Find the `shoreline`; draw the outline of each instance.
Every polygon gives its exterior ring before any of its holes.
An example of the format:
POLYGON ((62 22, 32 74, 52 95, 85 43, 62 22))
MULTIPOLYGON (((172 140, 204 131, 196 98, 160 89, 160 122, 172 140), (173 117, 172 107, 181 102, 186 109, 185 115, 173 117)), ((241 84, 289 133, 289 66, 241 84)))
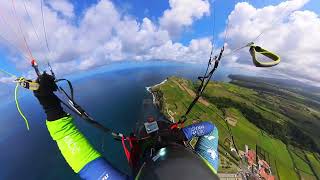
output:
POLYGON ((152 91, 151 92, 151 88, 156 87, 163 84, 167 82, 168 79, 166 77, 166 79, 159 83, 152 86, 146 87, 146 90, 150 93, 152 94, 153 100, 153 104, 156 104, 156 98, 152 91))

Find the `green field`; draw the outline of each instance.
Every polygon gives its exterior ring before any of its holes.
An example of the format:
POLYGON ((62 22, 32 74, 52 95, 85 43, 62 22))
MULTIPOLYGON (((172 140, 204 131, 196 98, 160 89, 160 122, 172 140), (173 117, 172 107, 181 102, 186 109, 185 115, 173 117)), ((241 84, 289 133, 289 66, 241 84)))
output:
MULTIPOLYGON (((263 152, 272 168, 273 174, 279 179, 316 179, 320 177, 320 168, 319 153, 319 133, 315 130, 320 128, 318 115, 320 114, 320 110, 315 105, 309 106, 304 100, 304 96, 287 90, 283 91, 278 94, 274 93, 270 93, 271 89, 268 85, 268 91, 262 91, 263 86, 256 88, 248 88, 239 86, 239 80, 237 84, 218 82, 210 82, 204 94, 203 98, 198 101, 188 117, 188 123, 205 120, 213 122, 217 127, 219 131, 219 152, 221 157, 221 163, 219 168, 219 172, 229 173, 230 172, 237 172, 239 162, 239 158, 232 154, 230 150, 232 145, 231 136, 227 124, 228 123, 235 141, 236 148, 243 151, 246 144, 252 149, 258 148, 263 152)), ((170 119, 179 120, 194 97, 197 84, 187 80, 175 77, 170 77, 166 83, 152 88, 162 113, 170 119)))

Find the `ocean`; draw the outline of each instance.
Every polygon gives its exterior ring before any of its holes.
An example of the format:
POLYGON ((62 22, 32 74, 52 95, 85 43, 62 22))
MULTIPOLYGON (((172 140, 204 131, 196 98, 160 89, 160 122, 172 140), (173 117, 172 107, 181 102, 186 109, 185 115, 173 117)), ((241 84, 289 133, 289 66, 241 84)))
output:
MULTIPOLYGON (((75 100, 93 117, 98 121, 108 127, 120 132, 129 133, 135 129, 136 122, 141 118, 143 99, 152 98, 151 94, 145 88, 159 83, 169 76, 178 76, 196 80, 199 75, 205 70, 205 66, 186 64, 182 64, 163 62, 149 62, 147 63, 123 63, 116 65, 111 68, 106 67, 94 72, 81 75, 81 77, 71 76, 75 91, 75 100)), ((65 161, 59 151, 55 143, 50 137, 45 124, 45 114, 30 91, 19 100, 22 108, 29 120, 30 127, 30 131, 27 131, 23 120, 19 115, 13 102, 4 102, 0 107, 0 179, 28 179, 32 180, 39 179, 70 179, 80 179, 72 170, 65 161)), ((79 118, 75 118, 75 123, 97 150, 101 152, 107 160, 117 168, 129 175, 130 171, 120 142, 113 140, 110 135, 106 135, 94 128, 84 122, 79 118)), ((225 75, 219 73, 216 80, 226 79, 225 75)))

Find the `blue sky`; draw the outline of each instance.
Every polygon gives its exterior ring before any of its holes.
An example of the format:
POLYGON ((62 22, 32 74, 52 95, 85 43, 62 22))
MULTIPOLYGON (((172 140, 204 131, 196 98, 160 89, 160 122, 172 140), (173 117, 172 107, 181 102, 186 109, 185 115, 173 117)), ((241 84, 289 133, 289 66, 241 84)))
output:
MULTIPOLYGON (((75 39, 95 44, 95 47, 88 48, 87 52, 82 54, 83 48, 69 48, 77 42, 64 43, 64 39, 49 39, 49 43, 57 58, 53 60, 53 67, 59 69, 67 64, 71 66, 80 66, 78 70, 71 71, 67 73, 80 72, 79 70, 93 69, 121 60, 146 60, 159 59, 188 62, 198 62, 205 63, 210 47, 213 25, 213 17, 215 14, 215 46, 221 46, 223 41, 219 36, 225 29, 228 16, 234 10, 235 4, 244 1, 232 0, 214 0, 194 0, 199 4, 194 4, 195 8, 186 4, 184 8, 182 0, 179 4, 179 7, 173 7, 168 0, 157 1, 143 0, 84 0, 80 1, 74 0, 62 0, 63 4, 58 4, 51 0, 45 0, 45 6, 46 22, 51 22, 47 24, 48 33, 50 37, 60 37, 58 27, 62 25, 61 29, 68 31, 76 31, 70 41, 75 39), (100 35, 106 39, 102 44, 98 38, 95 42, 89 42, 90 34, 86 40, 81 33, 81 28, 99 33, 110 29, 105 30, 106 27, 121 26, 129 22, 132 27, 121 27, 110 31, 111 35, 100 35), (135 48, 145 44, 149 41, 144 33, 145 30, 143 26, 145 17, 151 22, 151 26, 155 28, 147 36, 156 41, 162 41, 153 39, 164 36, 163 42, 153 42, 144 49, 135 48), (126 28, 130 29, 135 28, 139 29, 136 36, 134 33, 131 38, 140 35, 146 43, 137 44, 133 39, 124 44, 126 32, 121 32, 121 30, 126 28), (189 13, 189 17, 181 17, 186 18, 185 22, 178 20, 170 22, 170 15, 165 17, 166 11, 175 15, 179 16, 175 10, 182 7, 184 12, 189 13), (106 11, 115 11, 114 16, 119 15, 120 17, 115 24, 108 24, 108 22, 114 20, 96 9, 105 1, 106 11), (91 21, 100 14, 102 20, 100 26, 91 26, 90 21, 86 22, 85 17, 91 15, 91 21), (114 48, 120 47, 121 49, 112 49, 108 52, 94 51, 103 46, 114 48), (74 17, 65 17, 67 11, 70 11, 74 17), (172 51, 173 54, 163 55, 162 51, 172 51), (103 57, 111 60, 96 61, 95 59, 103 57), (172 31, 172 26, 179 29, 178 33, 172 31), (210 3, 209 10, 204 9, 207 7, 205 2, 210 3), (59 45, 65 45, 69 47, 59 49, 59 45), (182 23, 177 26, 173 26, 175 22, 182 23), (64 61, 58 58, 71 58, 64 61), (202 11, 196 13, 197 9, 202 8, 202 11), (122 51, 114 55, 113 52, 118 51, 122 51), (120 38, 121 44, 117 42, 120 38), (192 22, 187 22, 190 18, 192 22), (54 17, 55 13, 59 16, 54 17), (133 47, 124 47, 129 45, 133 47), (117 36, 122 33, 121 37, 117 36), (149 52, 150 49, 155 51, 149 52)), ((20 64, 18 60, 12 60, 12 53, 8 53, 11 48, 2 48, 7 45, 1 42, 0 56, 1 60, 1 64, 0 68, 7 70, 18 75, 25 74, 28 70, 26 61, 20 64)), ((316 0, 295 0, 298 4, 304 1, 303 6, 293 9, 298 11, 305 10, 309 10, 319 15, 320 11, 320 1, 316 0)), ((244 10, 252 6, 258 9, 267 6, 272 5, 276 8, 279 3, 284 1, 276 0, 246 0, 250 5, 243 5, 244 10)), ((45 49, 37 47, 37 43, 31 43, 29 41, 33 41, 31 29, 27 38, 29 43, 35 45, 31 48, 40 56, 36 58, 43 64, 42 57, 45 57, 44 53, 45 49)), ((34 8, 39 10, 39 4, 33 3, 26 4, 30 11, 34 8)), ((239 36, 230 37, 228 44, 232 47, 239 36)), ((32 17, 40 34, 41 32, 41 22, 32 17)), ((6 38, 7 32, 0 32, 0 34, 6 38)), ((19 12, 19 3, 25 0, 17 1, 17 8, 19 12)), ((35 12, 30 16, 37 16, 39 12, 35 12)), ((293 73, 281 74, 288 77, 293 73)), ((29 21, 21 23, 28 25, 29 21)), ((23 15, 23 8, 19 14, 23 15)), ((303 79, 302 75, 296 79, 303 79)), ((1 6, 6 7, 6 2, 1 6)), ((184 2, 189 3, 193 1, 184 1, 184 2)), ((241 61, 237 62, 242 65, 241 61)), ((0 23, 0 27, 4 25, 0 23)))

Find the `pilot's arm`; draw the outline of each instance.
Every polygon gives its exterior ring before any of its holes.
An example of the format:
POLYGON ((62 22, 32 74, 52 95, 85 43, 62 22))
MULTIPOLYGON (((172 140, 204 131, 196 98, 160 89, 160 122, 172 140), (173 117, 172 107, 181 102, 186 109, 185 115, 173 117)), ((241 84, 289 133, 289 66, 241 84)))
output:
POLYGON ((85 137, 76 127, 73 122, 73 118, 69 115, 64 112, 62 108, 59 100, 53 92, 57 90, 53 77, 44 73, 38 80, 40 86, 39 90, 34 93, 37 98, 45 111, 47 118, 46 124, 50 134, 53 139, 57 144, 63 156, 74 172, 78 173, 82 179, 88 179, 92 180, 101 179, 112 179, 121 180, 128 179, 128 177, 112 166, 109 162, 102 158, 101 154, 95 150, 85 137))

